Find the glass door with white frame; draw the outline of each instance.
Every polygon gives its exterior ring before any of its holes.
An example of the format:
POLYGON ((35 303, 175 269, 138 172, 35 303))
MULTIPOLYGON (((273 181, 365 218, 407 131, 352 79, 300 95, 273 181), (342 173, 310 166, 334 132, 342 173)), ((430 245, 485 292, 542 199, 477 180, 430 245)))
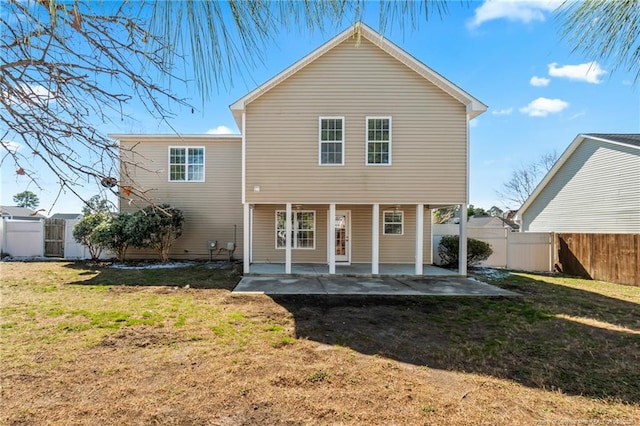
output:
POLYGON ((335 261, 339 263, 350 263, 350 212, 346 211, 337 211, 334 222, 335 242, 335 261))

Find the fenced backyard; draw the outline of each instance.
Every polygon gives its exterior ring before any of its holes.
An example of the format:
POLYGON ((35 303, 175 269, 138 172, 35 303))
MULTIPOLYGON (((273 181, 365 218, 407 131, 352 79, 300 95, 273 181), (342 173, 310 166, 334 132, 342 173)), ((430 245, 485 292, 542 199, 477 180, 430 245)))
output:
MULTIPOLYGON (((512 232, 504 228, 467 227, 467 237, 480 240, 491 244, 494 253, 482 264, 486 266, 526 271, 549 272, 553 270, 553 260, 554 244, 553 233, 526 233, 512 232)), ((438 246, 443 235, 459 235, 459 224, 434 224, 433 229, 433 244, 434 262, 439 265, 438 246)))
POLYGON ((0 220, 0 249, 2 253, 15 257, 49 257, 69 259, 86 259, 90 257, 87 248, 81 244, 77 243, 73 237, 73 229, 78 219, 49 219, 40 220, 24 220, 4 219, 0 220))
POLYGON ((640 286, 640 234, 593 234, 571 233, 559 233, 555 235, 556 255, 554 262, 560 272, 585 278, 629 285, 640 286))
MULTIPOLYGON (((569 275, 590 279, 628 285, 640 286, 640 234, 606 234, 523 232, 512 232, 504 228, 467 227, 468 237, 480 240, 491 244, 494 253, 482 264, 485 266, 525 271, 548 272, 560 272, 569 275)), ((442 235, 459 235, 459 224, 435 224, 433 228, 433 243, 434 263, 439 264, 438 247, 442 235)))
MULTIPOLYGON (((492 245, 493 253, 483 264, 487 266, 515 270, 538 272, 550 272, 555 271, 585 278, 629 285, 640 286, 640 234, 604 234, 511 232, 505 228, 467 227, 468 237, 484 241, 492 245)), ((73 240, 73 229, 78 219, 48 219, 40 221, 33 221, 2 219, 0 223, 0 252, 16 257, 37 257, 48 256, 69 259, 88 259, 89 255, 87 248, 73 240)), ((435 264, 439 264, 438 247, 443 235, 459 235, 459 224, 434 224, 433 229, 433 258, 435 264)), ((112 255, 104 252, 102 258, 107 258, 112 255)))

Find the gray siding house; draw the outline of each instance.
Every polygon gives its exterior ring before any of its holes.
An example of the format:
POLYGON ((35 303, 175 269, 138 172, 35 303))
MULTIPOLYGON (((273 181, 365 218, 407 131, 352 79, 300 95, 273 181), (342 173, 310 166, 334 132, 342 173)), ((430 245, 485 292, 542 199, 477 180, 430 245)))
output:
POLYGON ((0 216, 6 219, 21 220, 38 221, 47 218, 38 212, 44 209, 35 211, 31 209, 25 207, 15 206, 0 206, 0 216))
POLYGON ((522 231, 541 232, 612 233, 640 233, 640 134, 594 134, 579 134, 565 151, 520 209, 517 216, 520 221, 522 231))

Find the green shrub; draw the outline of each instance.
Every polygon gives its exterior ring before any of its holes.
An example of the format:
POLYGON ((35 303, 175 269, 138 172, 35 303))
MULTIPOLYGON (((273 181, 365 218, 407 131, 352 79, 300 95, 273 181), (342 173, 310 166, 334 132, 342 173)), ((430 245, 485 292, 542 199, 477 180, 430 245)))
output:
POLYGON ((95 260, 99 258, 102 252, 103 247, 96 237, 95 229, 105 222, 109 220, 109 214, 97 213, 95 214, 87 215, 78 221, 73 230, 73 237, 77 242, 87 246, 92 260, 95 260))
POLYGON ((184 217, 181 210, 174 208, 167 204, 163 204, 158 206, 152 205, 140 210, 133 214, 131 220, 128 221, 126 226, 127 232, 130 237, 130 245, 140 248, 151 248, 157 250, 160 254, 162 261, 167 262, 170 248, 174 241, 182 235, 182 230, 184 217))
POLYGON ((105 249, 111 250, 121 262, 125 260, 126 252, 132 238, 130 234, 131 229, 128 225, 132 219, 132 215, 128 213, 120 213, 118 214, 109 216, 108 219, 98 225, 93 232, 93 240, 100 246, 105 249))
MULTIPOLYGON (((453 267, 458 266, 459 250, 459 237, 455 235, 447 235, 442 237, 438 248, 438 252, 444 266, 453 267)), ((493 252, 491 245, 485 242, 476 239, 468 238, 467 241, 467 266, 473 266, 487 259, 493 252)))

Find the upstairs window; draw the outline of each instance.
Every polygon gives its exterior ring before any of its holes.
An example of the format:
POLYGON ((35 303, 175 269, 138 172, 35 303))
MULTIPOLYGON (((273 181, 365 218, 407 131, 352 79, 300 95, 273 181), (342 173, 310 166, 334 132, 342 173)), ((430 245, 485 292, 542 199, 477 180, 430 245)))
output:
POLYGON ((403 235, 403 223, 404 215, 402 211, 392 210, 394 211, 384 211, 383 218, 384 221, 383 226, 383 231, 384 235, 403 235))
POLYGON ((367 165, 391 165, 391 117, 366 117, 366 125, 367 165))
POLYGON ((319 117, 319 165, 344 165, 344 117, 319 117))
POLYGON ((204 182, 204 147, 169 147, 169 181, 174 182, 204 182))

